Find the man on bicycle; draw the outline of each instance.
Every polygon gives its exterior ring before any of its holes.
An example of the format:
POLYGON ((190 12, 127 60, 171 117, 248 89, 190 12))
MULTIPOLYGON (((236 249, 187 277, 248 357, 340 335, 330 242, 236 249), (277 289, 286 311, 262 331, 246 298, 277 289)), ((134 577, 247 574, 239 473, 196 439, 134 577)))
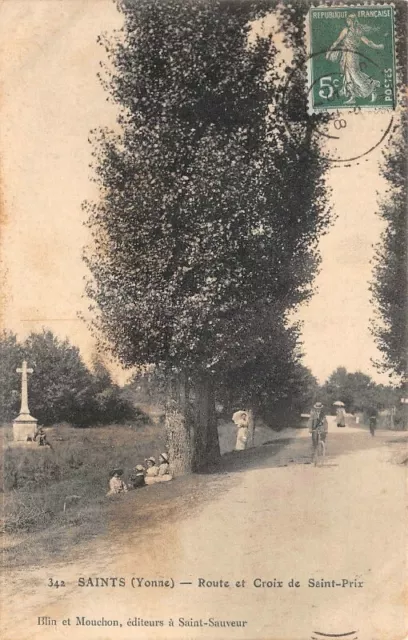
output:
POLYGON ((317 445, 318 441, 317 433, 320 431, 320 438, 325 444, 328 430, 328 424, 324 409, 323 404, 319 402, 316 402, 311 411, 309 421, 309 431, 312 435, 312 440, 313 448, 315 449, 317 445))

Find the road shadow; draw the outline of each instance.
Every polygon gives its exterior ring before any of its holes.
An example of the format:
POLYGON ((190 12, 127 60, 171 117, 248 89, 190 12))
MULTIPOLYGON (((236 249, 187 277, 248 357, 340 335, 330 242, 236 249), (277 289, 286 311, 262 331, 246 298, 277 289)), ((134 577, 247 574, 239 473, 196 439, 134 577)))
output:
POLYGON ((394 438, 385 440, 386 443, 389 444, 408 444, 408 431, 405 436, 397 436, 394 438))
POLYGON ((266 442, 257 447, 252 447, 244 451, 230 451, 222 455, 216 465, 200 470, 197 475, 202 476, 212 477, 254 469, 284 466, 288 463, 287 457, 280 454, 292 443, 297 439, 285 437, 266 442))

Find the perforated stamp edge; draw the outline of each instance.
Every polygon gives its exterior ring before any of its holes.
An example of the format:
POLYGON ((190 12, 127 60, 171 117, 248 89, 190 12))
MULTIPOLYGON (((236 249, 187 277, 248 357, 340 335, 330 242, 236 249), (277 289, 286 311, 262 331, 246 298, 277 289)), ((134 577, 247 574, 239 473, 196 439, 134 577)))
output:
POLYGON ((391 9, 393 56, 393 73, 394 95, 393 105, 389 107, 376 105, 361 105, 360 108, 365 111, 377 112, 380 111, 396 111, 399 104, 401 104, 401 84, 398 80, 398 61, 395 38, 395 4, 390 2, 378 3, 361 1, 357 3, 333 4, 329 2, 310 5, 309 9, 305 16, 304 23, 303 35, 305 39, 307 56, 306 64, 307 66, 307 79, 308 115, 331 113, 336 112, 341 109, 350 109, 350 105, 339 105, 315 108, 313 104, 313 94, 310 88, 313 82, 312 73, 312 61, 313 57, 311 35, 311 12, 320 9, 327 10, 339 11, 347 9, 382 8, 387 8, 391 9))

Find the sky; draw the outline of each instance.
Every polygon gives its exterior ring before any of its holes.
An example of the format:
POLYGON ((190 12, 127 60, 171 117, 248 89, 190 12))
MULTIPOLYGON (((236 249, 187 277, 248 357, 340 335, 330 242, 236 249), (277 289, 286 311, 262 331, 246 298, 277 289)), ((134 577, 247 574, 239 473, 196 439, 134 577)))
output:
MULTIPOLYGON (((90 179, 91 146, 88 142, 89 131, 96 126, 114 126, 116 110, 108 102, 97 77, 104 51, 96 42, 98 34, 120 26, 121 18, 111 0, 3 0, 0 4, 0 65, 2 80, 0 108, 2 161, 0 168, 1 190, 1 272, 2 326, 24 338, 30 331, 48 328, 77 344, 88 363, 94 349, 94 342, 86 324, 78 318, 78 313, 88 314, 84 290, 85 267, 81 255, 89 238, 80 203, 97 195, 90 179)), ((376 212, 385 184, 379 173, 382 150, 381 146, 359 162, 346 166, 333 162, 328 175, 328 183, 332 190, 330 198, 336 221, 320 243, 322 259, 321 271, 316 281, 317 292, 309 304, 298 312, 298 316, 303 322, 304 362, 322 382, 339 365, 351 371, 362 370, 380 381, 387 381, 372 366, 371 360, 379 357, 368 327, 373 311, 370 301, 371 260, 383 226, 376 212)), ((367 149, 387 124, 388 114, 361 114, 348 117, 348 127, 337 144, 339 155, 367 149)), ((116 367, 119 382, 124 377, 116 367)))

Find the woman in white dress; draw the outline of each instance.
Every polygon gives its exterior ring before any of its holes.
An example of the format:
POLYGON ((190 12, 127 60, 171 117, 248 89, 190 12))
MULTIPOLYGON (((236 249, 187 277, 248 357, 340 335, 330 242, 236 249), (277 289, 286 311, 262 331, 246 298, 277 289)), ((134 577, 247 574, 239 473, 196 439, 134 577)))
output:
POLYGON ((326 54, 326 58, 331 61, 336 62, 339 60, 341 71, 343 75, 343 84, 339 93, 347 99, 345 104, 353 104, 356 98, 368 98, 371 94, 371 101, 375 102, 377 95, 377 91, 380 86, 380 82, 372 78, 361 69, 361 64, 365 59, 359 54, 358 49, 362 43, 373 49, 384 49, 384 44, 376 44, 367 38, 364 34, 377 30, 369 25, 363 25, 359 23, 356 14, 350 14, 346 19, 347 27, 344 28, 337 39, 330 48, 326 54))
POLYGON ((249 417, 247 411, 238 411, 233 414, 232 419, 237 427, 237 436, 236 440, 235 451, 245 450, 247 445, 249 432, 249 417))

